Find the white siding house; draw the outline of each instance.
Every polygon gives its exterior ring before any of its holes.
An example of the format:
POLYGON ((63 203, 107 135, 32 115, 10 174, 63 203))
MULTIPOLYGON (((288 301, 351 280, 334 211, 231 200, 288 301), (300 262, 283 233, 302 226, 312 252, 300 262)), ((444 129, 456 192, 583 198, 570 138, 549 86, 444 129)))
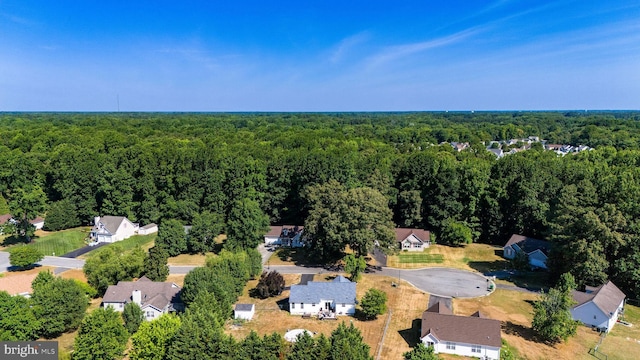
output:
POLYGON ((158 232, 158 228, 157 224, 153 223, 149 224, 139 228, 138 233, 140 235, 147 235, 158 232))
POLYGON ((303 234, 304 227, 296 225, 283 225, 281 226, 271 226, 269 232, 264 236, 265 240, 265 245, 278 245, 290 247, 303 247, 305 244, 303 234))
POLYGON ((501 337, 501 326, 500 321, 486 318, 477 312, 471 316, 455 316, 443 303, 436 303, 423 313, 420 339, 427 346, 432 346, 435 353, 443 353, 471 357, 496 360, 500 359, 501 337))
POLYGON ((90 236, 94 241, 99 242, 112 243, 126 239, 134 235, 138 230, 138 226, 130 221, 126 217, 118 216, 103 216, 103 217, 94 217, 94 225, 91 231, 90 236))
POLYGON ((396 240, 399 244, 401 250, 414 251, 422 251, 430 246, 430 232, 425 230, 420 229, 406 228, 396 228, 395 231, 396 236, 396 240))
POLYGON ((255 313, 255 304, 236 304, 234 310, 234 319, 238 319, 251 320, 255 313))
POLYGON ((522 252, 526 254, 529 260, 529 264, 534 268, 548 269, 546 263, 548 258, 548 254, 551 247, 550 243, 546 241, 523 236, 521 235, 513 234, 503 248, 503 257, 507 259, 514 259, 517 253, 522 252))
POLYGON ((572 317, 586 325, 594 327, 603 331, 610 331, 618 320, 619 314, 623 312, 625 298, 625 294, 620 290, 609 280, 607 283, 598 287, 587 287, 585 292, 574 291, 572 294, 574 299, 577 303, 571 310, 572 317))
POLYGON ((331 282, 309 282, 305 285, 292 285, 291 288, 289 302, 291 315, 315 315, 319 314, 344 315, 351 315, 355 314, 356 299, 356 283, 351 282, 340 275, 331 282))

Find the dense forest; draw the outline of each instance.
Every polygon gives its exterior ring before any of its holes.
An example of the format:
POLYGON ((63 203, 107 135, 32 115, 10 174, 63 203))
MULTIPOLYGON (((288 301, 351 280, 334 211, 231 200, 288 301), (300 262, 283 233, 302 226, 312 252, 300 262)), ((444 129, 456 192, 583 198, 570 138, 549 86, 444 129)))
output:
POLYGON ((464 231, 475 241, 502 245, 513 232, 552 241, 555 247, 549 262, 554 276, 570 271, 580 285, 596 285, 609 277, 632 298, 640 296, 640 112, 561 112, 421 113, 225 113, 221 114, 87 113, 0 113, 0 212, 46 215, 48 225, 60 228, 90 223, 95 215, 123 215, 143 224, 173 219, 190 224, 202 214, 215 214, 226 221, 258 207, 269 217, 272 224, 303 224, 309 215, 310 188, 338 182, 347 195, 350 189, 369 188, 385 196, 396 226, 427 228, 443 240, 453 231, 464 231), (498 159, 484 148, 483 142, 527 137, 536 136, 557 144, 587 145, 596 149, 562 157, 539 147, 498 159), (470 147, 460 153, 442 142, 468 142, 470 147))

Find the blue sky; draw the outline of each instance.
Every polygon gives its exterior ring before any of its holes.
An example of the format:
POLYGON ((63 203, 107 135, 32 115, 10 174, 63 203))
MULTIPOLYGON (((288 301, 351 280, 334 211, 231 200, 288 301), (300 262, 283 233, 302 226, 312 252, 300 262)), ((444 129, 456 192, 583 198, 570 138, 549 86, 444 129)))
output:
POLYGON ((514 1, 508 0, 484 1, 348 1, 321 0, 315 1, 67 1, 0 0, 0 111, 117 111, 145 111, 354 111, 640 109, 640 2, 636 0, 514 1))

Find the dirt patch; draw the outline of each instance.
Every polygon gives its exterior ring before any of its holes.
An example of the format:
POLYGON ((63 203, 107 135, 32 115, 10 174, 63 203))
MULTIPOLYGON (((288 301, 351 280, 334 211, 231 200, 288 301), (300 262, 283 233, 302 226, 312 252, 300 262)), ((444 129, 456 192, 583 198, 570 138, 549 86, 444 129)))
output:
POLYGON ((171 266, 191 265, 192 266, 204 266, 206 262, 206 258, 209 256, 216 256, 212 253, 209 253, 205 255, 199 254, 183 254, 173 257, 168 258, 168 265, 171 266))
POLYGON ((170 274, 165 281, 166 282, 170 282, 174 283, 179 286, 182 287, 184 283, 185 274, 170 274))
POLYGON ((88 282, 84 273, 81 269, 73 269, 62 272, 59 276, 62 278, 69 279, 74 279, 79 280, 84 282, 88 282))

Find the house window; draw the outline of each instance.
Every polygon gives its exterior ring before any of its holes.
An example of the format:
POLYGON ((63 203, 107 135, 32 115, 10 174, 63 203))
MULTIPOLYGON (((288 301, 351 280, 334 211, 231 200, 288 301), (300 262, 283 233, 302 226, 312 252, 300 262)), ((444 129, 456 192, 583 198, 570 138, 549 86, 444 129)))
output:
POLYGON ((154 316, 154 312, 152 311, 147 311, 146 313, 146 317, 152 317, 154 316))
POLYGON ((342 302, 341 307, 345 307, 345 304, 343 303, 342 302))
POLYGON ((119 305, 119 308, 123 308, 124 306, 121 302, 119 305))
POLYGON ((315 307, 317 305, 314 303, 312 303, 312 307, 315 307))
POLYGON ((409 243, 403 243, 403 247, 406 248, 410 248, 411 246, 411 244, 409 243))
POLYGON ((482 347, 478 345, 472 345, 471 348, 471 352, 474 353, 481 353, 482 347))
POLYGON ((303 310, 304 307, 304 303, 301 303, 300 305, 303 310))
POLYGON ((434 347, 434 342, 428 341, 427 343, 427 347, 434 347))
POLYGON ((295 309, 295 303, 291 303, 291 308, 294 309, 295 309))
POLYGON ((455 350, 456 348, 455 343, 451 342, 447 342, 446 345, 446 349, 449 350, 455 350))

